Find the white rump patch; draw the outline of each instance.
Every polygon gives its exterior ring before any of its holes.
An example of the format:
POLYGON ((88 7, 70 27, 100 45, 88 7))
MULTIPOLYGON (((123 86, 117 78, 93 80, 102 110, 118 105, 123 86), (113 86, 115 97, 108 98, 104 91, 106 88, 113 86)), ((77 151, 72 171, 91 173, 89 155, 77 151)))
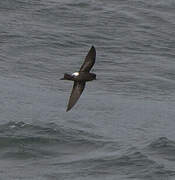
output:
POLYGON ((80 75, 79 74, 79 72, 75 72, 71 75, 76 76, 80 75))

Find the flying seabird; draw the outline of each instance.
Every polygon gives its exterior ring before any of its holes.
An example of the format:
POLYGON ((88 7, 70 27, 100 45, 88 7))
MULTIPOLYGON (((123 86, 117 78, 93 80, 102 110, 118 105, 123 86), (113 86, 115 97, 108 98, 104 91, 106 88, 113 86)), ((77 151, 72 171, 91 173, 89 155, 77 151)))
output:
POLYGON ((66 111, 68 111, 75 105, 82 93, 85 87, 86 81, 91 81, 95 79, 96 79, 96 74, 92 73, 90 73, 90 71, 93 66, 95 62, 96 56, 96 51, 94 46, 92 46, 87 55, 85 58, 84 62, 81 67, 79 71, 78 72, 74 72, 72 75, 65 73, 63 78, 60 79, 63 80, 67 80, 74 81, 73 87, 69 100, 66 111))

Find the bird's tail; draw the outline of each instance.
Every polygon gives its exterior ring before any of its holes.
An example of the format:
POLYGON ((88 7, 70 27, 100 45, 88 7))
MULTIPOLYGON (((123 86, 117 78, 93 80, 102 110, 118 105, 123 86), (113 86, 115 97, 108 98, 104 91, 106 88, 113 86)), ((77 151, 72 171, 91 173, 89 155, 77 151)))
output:
POLYGON ((59 79, 62 80, 69 80, 73 81, 73 79, 72 75, 65 73, 63 78, 59 79))

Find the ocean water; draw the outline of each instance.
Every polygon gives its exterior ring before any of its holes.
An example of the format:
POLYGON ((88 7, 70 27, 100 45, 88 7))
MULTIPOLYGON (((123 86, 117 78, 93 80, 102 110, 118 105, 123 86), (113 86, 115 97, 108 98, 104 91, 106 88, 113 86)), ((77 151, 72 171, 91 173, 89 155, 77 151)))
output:
POLYGON ((84 1, 76 0, 2 0, 0 4, 0 142, 0 179, 7 180, 119 180, 175 180, 175 174, 175 48, 175 2, 171 0, 152 0, 148 1, 140 0, 88 0, 84 1), (67 103, 73 83, 59 80, 65 72, 72 73, 79 69, 92 44, 96 47, 97 54, 96 63, 92 71, 97 74, 97 80, 88 83, 78 102, 70 112, 66 112, 67 103))

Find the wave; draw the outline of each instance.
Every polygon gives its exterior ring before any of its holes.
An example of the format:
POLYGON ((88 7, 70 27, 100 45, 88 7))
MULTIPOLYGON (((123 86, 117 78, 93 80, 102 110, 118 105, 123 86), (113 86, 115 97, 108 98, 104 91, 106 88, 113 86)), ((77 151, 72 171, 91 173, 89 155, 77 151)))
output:
MULTIPOLYGON (((137 151, 135 152, 130 152, 126 154, 120 155, 104 156, 99 158, 85 159, 74 161, 67 163, 57 163, 53 165, 56 166, 63 166, 69 169, 70 168, 71 170, 73 166, 73 171, 78 169, 80 170, 76 173, 83 174, 84 176, 89 175, 94 176, 98 174, 98 176, 104 177, 105 175, 117 177, 115 176, 123 176, 135 179, 152 179, 156 180, 163 179, 161 178, 166 179, 170 177, 175 175, 175 171, 167 170, 163 165, 159 165, 156 161, 149 159, 149 157, 141 152, 137 151)), ((57 176, 59 175, 58 173, 57 176)))
POLYGON ((151 143, 145 148, 149 151, 139 150, 135 147, 127 149, 124 150, 120 143, 103 137, 98 135, 89 133, 82 130, 67 128, 69 127, 60 126, 54 123, 50 123, 44 124, 42 123, 35 125, 22 122, 11 122, 0 125, 0 159, 20 160, 37 159, 43 160, 46 159, 47 163, 50 168, 67 169, 65 175, 61 170, 54 174, 55 176, 64 178, 68 174, 76 177, 79 176, 89 176, 93 177, 97 175, 102 177, 105 176, 118 176, 131 178, 140 179, 152 179, 156 180, 161 179, 167 179, 175 176, 175 171, 166 169, 166 167, 150 155, 150 152, 164 156, 173 157, 173 152, 175 147, 175 143, 164 137, 162 137, 151 143), (53 157, 55 161, 51 161, 53 157))
POLYGON ((47 156, 55 156, 69 154, 74 154, 96 150, 100 149, 103 150, 107 149, 110 151, 118 147, 117 143, 103 138, 97 135, 86 132, 82 130, 74 129, 69 128, 57 125, 54 123, 41 124, 37 125, 29 124, 22 122, 9 122, 0 126, 0 146, 1 150, 0 155, 6 158, 11 157, 19 158, 19 154, 23 154, 21 156, 25 158, 47 156))
MULTIPOLYGON (((175 171, 171 169, 167 169, 165 165, 151 156, 148 152, 143 149, 141 150, 136 149, 138 148, 132 147, 134 148, 130 148, 125 151, 113 151, 113 153, 109 152, 107 152, 101 156, 87 157, 80 158, 79 160, 74 160, 67 162, 58 162, 51 165, 60 167, 61 166, 71 169, 74 173, 77 172, 77 175, 82 173, 82 176, 97 176, 95 175, 101 176, 102 179, 106 176, 118 177, 119 175, 121 180, 124 176, 126 180, 128 178, 135 179, 141 179, 148 180, 152 179, 156 180, 165 179, 170 179, 174 177, 175 175, 175 171), (127 178, 126 177, 127 174, 127 178)), ((174 147, 173 142, 169 140, 166 138, 160 138, 155 141, 149 144, 146 148, 151 147, 155 148, 156 146, 156 149, 162 146, 165 147, 170 144, 170 147, 174 147)), ((58 172, 57 176, 61 175, 58 172)), ((150 153, 150 148, 149 151, 150 153)))
POLYGON ((166 137, 161 137, 149 144, 147 148, 151 154, 161 157, 170 161, 175 161, 175 142, 171 140, 170 140, 166 137))

